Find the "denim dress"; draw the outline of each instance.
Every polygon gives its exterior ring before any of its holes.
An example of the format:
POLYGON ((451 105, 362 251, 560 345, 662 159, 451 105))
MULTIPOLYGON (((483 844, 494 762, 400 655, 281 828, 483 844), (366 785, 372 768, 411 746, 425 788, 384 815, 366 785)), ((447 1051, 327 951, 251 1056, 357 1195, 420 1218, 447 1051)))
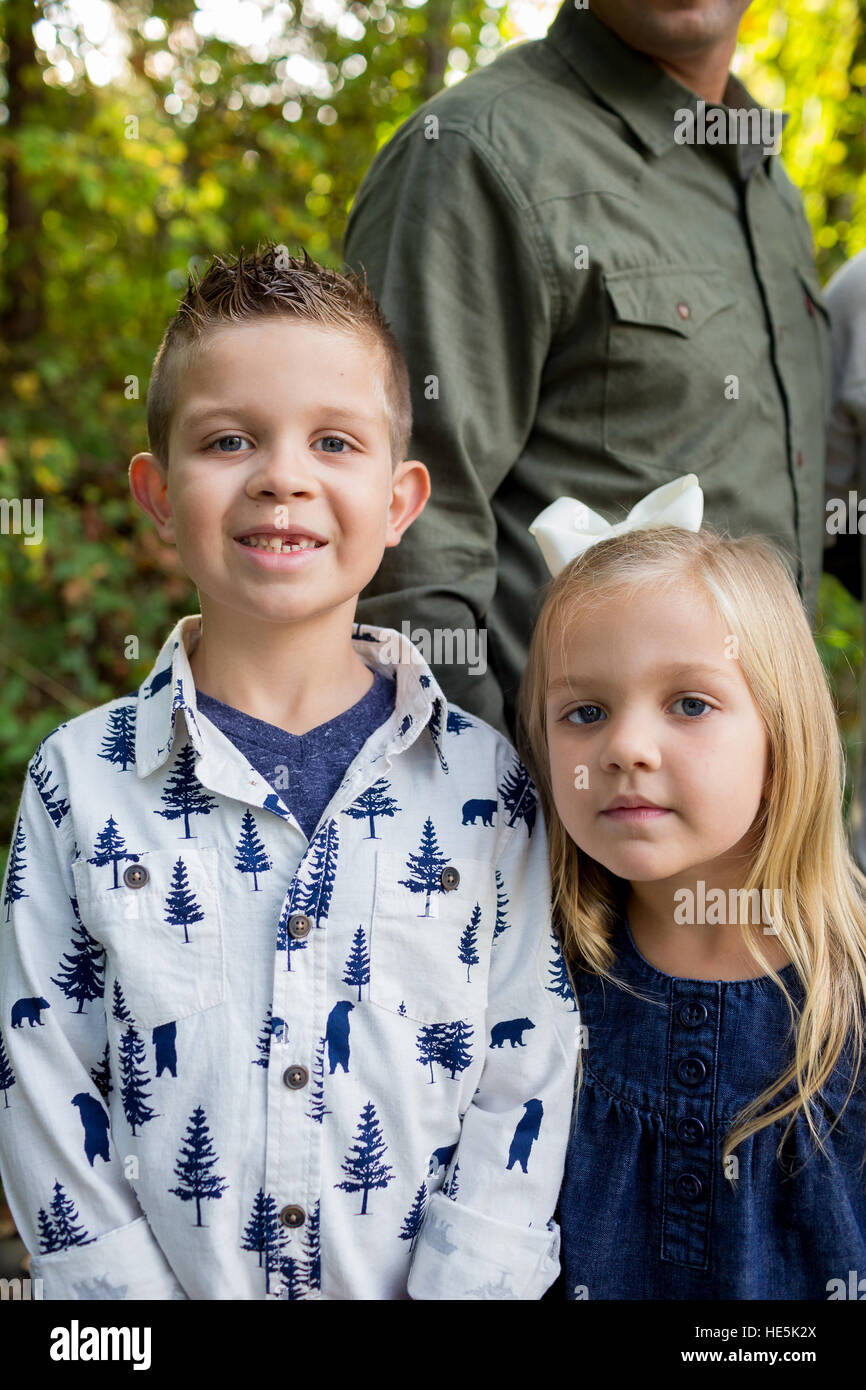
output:
MULTIPOLYGON (((770 977, 728 981, 684 979, 665 974, 648 963, 636 948, 626 921, 619 920, 612 942, 617 955, 613 973, 639 991, 641 998, 585 972, 576 980, 584 1033, 584 1071, 560 1199, 563 1276, 546 1297, 573 1299, 793 1299, 866 1298, 866 1097, 862 1074, 837 1127, 827 1133, 843 1102, 851 1061, 844 1055, 813 1109, 817 1129, 825 1138, 826 1156, 817 1149, 802 1111, 797 1115, 778 1159, 776 1152, 789 1119, 776 1121, 740 1143, 734 1153, 738 1183, 729 1181, 722 1164, 722 1141, 738 1111, 781 1074, 792 1052, 789 1012, 783 995, 770 977)), ((779 972, 798 1006, 804 996, 793 965, 779 972)))

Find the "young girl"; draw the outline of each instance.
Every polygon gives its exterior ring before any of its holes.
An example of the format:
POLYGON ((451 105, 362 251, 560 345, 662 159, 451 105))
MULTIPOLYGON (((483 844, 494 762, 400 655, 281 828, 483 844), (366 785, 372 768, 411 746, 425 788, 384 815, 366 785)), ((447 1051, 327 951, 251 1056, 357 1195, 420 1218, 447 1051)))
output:
POLYGON ((768 543, 666 526, 603 537, 560 570, 550 588, 535 630, 520 695, 518 742, 535 775, 549 828, 556 914, 580 1007, 583 1047, 560 1211, 565 1297, 572 1299, 821 1299, 866 1297, 866 1062, 862 1056, 866 989, 866 883, 847 851, 841 811, 843 763, 832 702, 803 608, 783 564, 768 543))

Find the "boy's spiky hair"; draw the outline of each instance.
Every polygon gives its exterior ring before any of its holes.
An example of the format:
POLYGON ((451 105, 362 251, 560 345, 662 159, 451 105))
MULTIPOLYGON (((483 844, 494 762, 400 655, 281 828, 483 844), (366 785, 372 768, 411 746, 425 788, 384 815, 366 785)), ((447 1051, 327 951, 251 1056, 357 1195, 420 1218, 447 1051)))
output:
POLYGON ((209 330, 278 315, 363 338, 380 348, 385 411, 389 420, 392 466, 406 458, 412 427, 409 375, 399 346, 366 281, 351 271, 341 273, 316 263, 303 249, 301 259, 289 255, 285 247, 271 243, 245 256, 243 247, 236 258, 215 256, 198 282, 193 271, 189 274, 187 291, 167 327, 153 365, 147 396, 147 423, 149 447, 164 471, 168 469, 168 447, 172 418, 176 407, 178 370, 201 347, 209 330))

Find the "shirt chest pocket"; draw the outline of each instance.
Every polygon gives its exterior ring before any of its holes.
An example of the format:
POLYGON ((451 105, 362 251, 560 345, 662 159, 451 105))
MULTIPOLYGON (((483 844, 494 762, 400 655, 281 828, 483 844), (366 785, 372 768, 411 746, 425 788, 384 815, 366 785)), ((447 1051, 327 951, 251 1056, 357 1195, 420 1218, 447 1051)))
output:
POLYGON ((720 271, 691 269, 609 271, 603 276, 612 311, 609 329, 604 401, 604 448, 624 458, 661 465, 667 477, 690 470, 713 439, 718 449, 717 431, 707 430, 709 419, 718 425, 727 409, 732 430, 738 428, 736 408, 732 408, 733 376, 742 368, 744 335, 737 330, 737 293, 720 271))
POLYGON ((86 928, 106 951, 106 1011, 116 1013, 123 1005, 134 1024, 145 1030, 221 1005, 225 997, 224 954, 217 872, 217 850, 183 844, 180 848, 143 853, 139 860, 118 869, 116 889, 110 867, 95 866, 82 859, 72 864, 79 913, 86 928), (115 979, 122 998, 118 1000, 115 979))
POLYGON ((487 1003, 488 977, 496 910, 496 887, 492 863, 459 857, 442 863, 408 865, 405 856, 381 850, 377 855, 375 893, 371 932, 369 1000, 388 1011, 431 1025, 474 1019, 482 1023, 487 1003))

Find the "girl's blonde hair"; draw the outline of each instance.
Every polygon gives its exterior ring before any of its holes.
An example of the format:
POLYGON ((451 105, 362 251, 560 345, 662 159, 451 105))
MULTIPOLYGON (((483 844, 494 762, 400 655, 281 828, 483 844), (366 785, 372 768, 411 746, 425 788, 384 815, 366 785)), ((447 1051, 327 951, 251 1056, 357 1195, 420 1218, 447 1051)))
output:
POLYGON ((833 703, 804 609, 784 564, 769 543, 753 537, 735 539, 706 528, 695 534, 669 525, 600 541, 562 570, 550 584, 534 631, 518 700, 517 744, 537 784, 548 828, 555 915, 568 965, 613 979, 612 929, 630 886, 583 852, 570 838, 557 813, 552 796, 546 721, 549 652, 557 641, 564 653, 570 627, 597 604, 648 586, 661 595, 688 580, 706 594, 726 625, 729 654, 735 655, 767 730, 771 760, 769 792, 757 819, 757 848, 744 890, 773 888, 772 901, 782 907, 772 918, 779 940, 802 982, 805 997, 799 1010, 744 919, 745 892, 738 898, 741 933, 752 956, 784 992, 796 1033, 795 1056, 784 1074, 741 1112, 725 1143, 723 1158, 754 1131, 803 1109, 818 1145, 822 1145, 811 1107, 850 1042, 852 1069, 846 1105, 862 1062, 866 987, 866 881, 849 854, 842 817, 844 760, 833 703), (794 1093, 765 1109, 795 1079, 794 1093))

